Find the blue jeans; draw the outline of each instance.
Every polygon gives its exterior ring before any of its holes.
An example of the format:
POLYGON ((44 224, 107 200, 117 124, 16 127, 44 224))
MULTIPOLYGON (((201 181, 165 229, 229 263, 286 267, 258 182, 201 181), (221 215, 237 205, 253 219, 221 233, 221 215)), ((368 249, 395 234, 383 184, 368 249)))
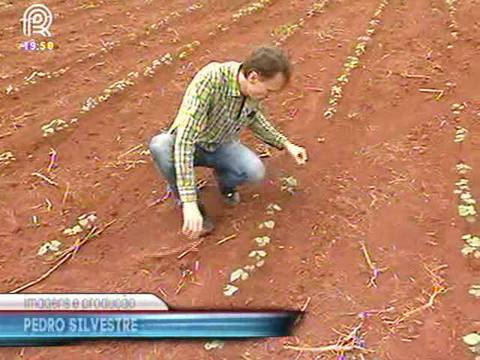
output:
MULTIPOLYGON (((246 182, 259 183, 265 177, 265 167, 262 161, 254 152, 244 145, 239 142, 231 142, 221 145, 213 152, 207 151, 199 146, 195 146, 194 161, 194 166, 213 168, 221 192, 225 194, 233 190, 238 186, 246 182)), ((174 196, 178 199, 178 194, 176 182, 176 176, 174 160, 174 153, 175 135, 166 132, 155 136, 151 140, 149 144, 150 153, 153 158, 156 167, 167 181, 174 196)))

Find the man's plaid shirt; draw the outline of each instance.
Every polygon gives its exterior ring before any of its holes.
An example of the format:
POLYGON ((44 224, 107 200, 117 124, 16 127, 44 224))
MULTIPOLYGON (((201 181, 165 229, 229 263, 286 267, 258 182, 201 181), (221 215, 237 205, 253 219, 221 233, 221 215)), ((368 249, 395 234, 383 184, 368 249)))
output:
POLYGON ((207 65, 198 72, 188 86, 177 115, 168 132, 177 134, 174 149, 174 160, 177 182, 177 186, 181 203, 197 201, 194 171, 194 160, 195 144, 208 151, 214 151, 220 144, 232 141, 238 141, 241 129, 248 126, 260 140, 279 149, 283 149, 286 137, 274 128, 260 111, 259 102, 241 94, 237 76, 242 63, 231 61, 222 63, 214 62, 207 65))

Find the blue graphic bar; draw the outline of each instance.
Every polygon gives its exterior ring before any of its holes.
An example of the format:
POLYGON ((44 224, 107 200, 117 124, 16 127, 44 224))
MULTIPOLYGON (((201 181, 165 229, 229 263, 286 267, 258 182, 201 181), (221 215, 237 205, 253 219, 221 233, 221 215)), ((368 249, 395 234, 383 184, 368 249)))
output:
POLYGON ((202 312, 165 311, 141 312, 29 312, 0 312, 0 346, 32 346, 62 344, 84 340, 113 339, 154 339, 177 338, 213 338, 217 339, 238 338, 255 338, 289 336, 293 326, 301 312, 295 311, 235 312, 206 311, 202 312))

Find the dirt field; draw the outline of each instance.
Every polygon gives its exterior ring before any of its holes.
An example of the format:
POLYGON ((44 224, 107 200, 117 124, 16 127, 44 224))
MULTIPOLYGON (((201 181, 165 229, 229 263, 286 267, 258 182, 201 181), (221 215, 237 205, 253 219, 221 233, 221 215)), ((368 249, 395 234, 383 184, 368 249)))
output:
MULTIPOLYGON (((40 53, 17 48, 25 39, 19 21, 30 1, 0 2, 0 235, 0 291, 10 292, 42 275, 61 259, 65 261, 47 278, 23 291, 38 292, 151 292, 162 296, 172 308, 306 308, 307 316, 291 338, 226 343, 222 349, 205 351, 203 342, 102 342, 63 348, 0 349, 0 359, 325 359, 458 360, 476 358, 462 341, 463 335, 480 329, 479 301, 467 292, 479 279, 479 258, 461 255, 464 234, 480 234, 479 222, 459 216, 455 182, 466 177, 472 196, 480 194, 480 98, 477 86, 480 79, 480 4, 478 0, 329 0, 257 0, 166 1, 162 0, 101 1, 45 0, 54 15, 51 40, 57 48, 40 53), (288 51, 294 63, 294 79, 288 89, 265 104, 273 123, 294 141, 307 147, 310 159, 306 167, 297 167, 286 154, 273 150, 265 160, 269 175, 263 186, 241 188, 243 201, 236 209, 224 208, 209 172, 199 172, 207 182, 202 193, 217 224, 216 232, 187 254, 189 240, 179 234, 180 214, 170 201, 160 202, 166 186, 155 171, 145 147, 151 137, 172 120, 189 79, 209 61, 240 60, 258 45, 276 43, 288 51), (64 251, 86 235, 66 236, 61 232, 74 224, 78 216, 95 211, 99 229, 116 220, 101 233, 82 244, 79 250, 55 257, 36 253, 46 241, 60 240, 64 251), (232 271, 246 264, 256 236, 270 236, 264 267, 258 268, 231 298, 221 291, 232 271), (292 349, 287 345, 307 348, 330 345, 359 325, 356 335, 366 344, 355 343, 368 351, 327 352, 292 349), (299 183, 293 195, 281 189, 281 179, 292 175, 299 183), (196 284, 189 281, 179 287, 183 269, 195 268, 196 284), (454 142, 458 125, 468 131, 464 141, 454 142), (472 168, 465 174, 459 174, 455 166, 462 161, 472 168), (259 229, 260 222, 274 219, 276 227, 259 229), (41 127, 58 119, 58 127, 49 132, 41 127), (265 210, 273 202, 282 209, 273 215, 265 210), (380 270, 374 286, 368 286, 373 271, 380 270), (329 102, 334 105, 334 116, 325 117, 329 102), (217 245, 229 235, 237 236, 217 245), (344 71, 353 62, 354 70, 344 71)), ((244 141, 256 149, 258 143, 246 132, 244 141)))

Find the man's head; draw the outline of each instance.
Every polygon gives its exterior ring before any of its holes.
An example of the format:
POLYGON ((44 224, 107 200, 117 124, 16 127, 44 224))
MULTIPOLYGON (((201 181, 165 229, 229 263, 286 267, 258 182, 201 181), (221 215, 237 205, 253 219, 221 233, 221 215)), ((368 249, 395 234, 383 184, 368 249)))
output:
POLYGON ((291 71, 291 66, 288 57, 280 48, 274 47, 260 47, 252 52, 248 58, 242 64, 239 79, 241 91, 244 95, 260 100, 265 99, 270 93, 277 92, 283 89, 290 79, 291 71))

